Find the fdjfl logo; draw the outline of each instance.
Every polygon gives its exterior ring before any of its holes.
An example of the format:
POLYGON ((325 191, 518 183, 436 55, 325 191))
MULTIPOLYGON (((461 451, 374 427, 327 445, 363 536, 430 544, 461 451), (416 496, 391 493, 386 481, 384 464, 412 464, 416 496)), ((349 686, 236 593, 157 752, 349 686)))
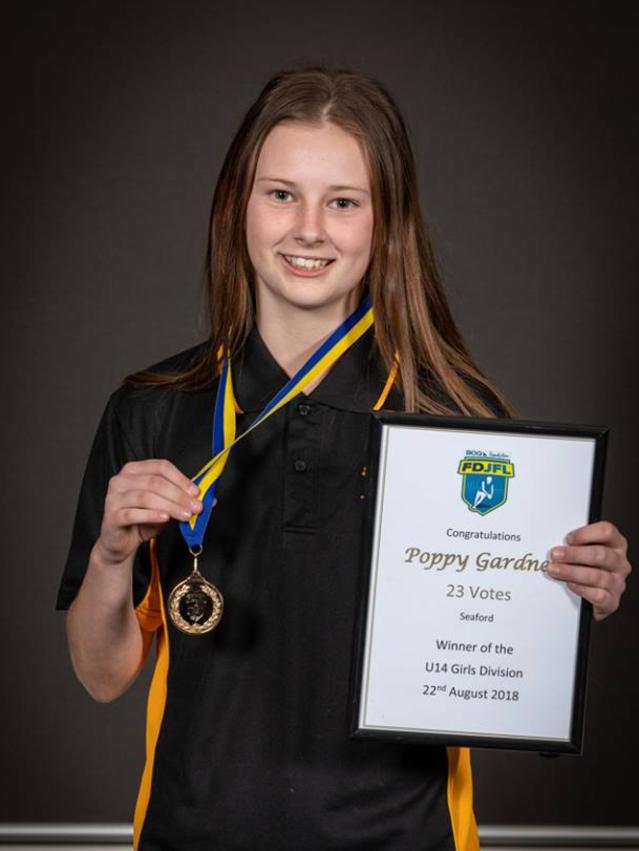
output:
POLYGON ((462 475, 462 498, 470 510, 483 516, 501 506, 506 502, 508 493, 508 480, 515 476, 514 465, 506 454, 492 455, 470 451, 459 463, 458 474, 462 475))

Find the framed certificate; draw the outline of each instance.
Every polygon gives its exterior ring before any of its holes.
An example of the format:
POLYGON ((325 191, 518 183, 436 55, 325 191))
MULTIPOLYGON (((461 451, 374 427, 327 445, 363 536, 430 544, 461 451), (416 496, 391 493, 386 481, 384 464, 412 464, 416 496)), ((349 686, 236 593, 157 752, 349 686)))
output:
POLYGON ((564 584, 546 575, 550 548, 563 542, 568 531, 599 519, 607 434, 606 428, 494 419, 448 418, 414 414, 382 412, 372 416, 371 465, 374 508, 365 521, 365 557, 354 663, 352 736, 580 754, 582 745, 585 687, 591 607, 564 584))

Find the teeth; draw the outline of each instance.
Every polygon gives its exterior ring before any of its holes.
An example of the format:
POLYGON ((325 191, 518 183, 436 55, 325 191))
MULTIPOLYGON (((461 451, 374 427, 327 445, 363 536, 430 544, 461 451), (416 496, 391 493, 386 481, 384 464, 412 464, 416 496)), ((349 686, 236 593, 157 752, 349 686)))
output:
POLYGON ((317 260, 307 259, 300 257, 288 255, 284 255, 286 259, 291 265, 303 268, 316 270, 325 267, 331 260, 317 260))

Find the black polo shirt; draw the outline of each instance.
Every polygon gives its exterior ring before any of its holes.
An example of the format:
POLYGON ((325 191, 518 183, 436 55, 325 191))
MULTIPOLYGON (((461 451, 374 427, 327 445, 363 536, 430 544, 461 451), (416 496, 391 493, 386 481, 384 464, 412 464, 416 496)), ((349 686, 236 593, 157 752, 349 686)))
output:
MULTIPOLYGON (((359 590, 361 523, 371 494, 366 473, 370 412, 385 386, 387 372, 374 347, 372 328, 343 356, 309 397, 301 394, 233 448, 218 487, 218 502, 207 531, 199 569, 224 593, 225 611, 218 629, 201 636, 183 635, 166 619, 166 600, 172 588, 189 574, 191 561, 176 523, 170 522, 152 546, 141 547, 135 562, 134 600, 142 628, 158 630, 158 656, 150 695, 147 763, 135 815, 135 842, 141 851, 176 851, 376 849, 387 851, 470 848, 475 846, 467 766, 461 767, 458 750, 348 739, 349 688, 355 615, 359 590)), ((210 457, 215 387, 191 394, 162 388, 122 388, 112 395, 99 426, 84 478, 70 550, 58 598, 58 608, 68 608, 78 589, 99 529, 108 480, 129 460, 166 457, 187 475, 193 475, 210 457)), ((233 381, 239 406, 238 433, 243 432, 287 378, 254 328, 233 364, 233 381)), ((172 370, 190 365, 202 350, 198 346, 155 367, 172 370)), ((384 407, 401 409, 401 398, 392 390, 384 407)))

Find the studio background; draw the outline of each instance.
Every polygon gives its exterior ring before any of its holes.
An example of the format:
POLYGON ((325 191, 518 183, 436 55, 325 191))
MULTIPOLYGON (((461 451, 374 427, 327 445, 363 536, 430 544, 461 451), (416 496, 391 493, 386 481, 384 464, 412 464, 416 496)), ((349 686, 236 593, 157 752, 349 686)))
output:
MULTIPOLYGON (((144 706, 149 669, 131 691, 111 706, 93 703, 71 673, 61 615, 53 610, 85 461, 105 400, 124 375, 202 340, 202 282, 210 200, 222 158, 244 112, 273 72, 297 63, 325 62, 370 74, 388 87, 407 120, 417 155, 423 206, 455 317, 479 363, 525 418, 606 425, 611 428, 604 511, 634 543, 630 553, 636 565, 638 532, 636 488, 638 188, 636 102, 639 20, 636 2, 434 2, 352 3, 78 2, 7 4, 8 43, 4 55, 4 139, 2 399, 3 492, 2 659, 0 822, 129 822, 143 762, 144 706)), ((549 759, 526 753, 474 752, 476 807, 481 824, 636 825, 634 770, 639 753, 638 596, 635 578, 618 613, 593 629, 584 757, 549 759)))

